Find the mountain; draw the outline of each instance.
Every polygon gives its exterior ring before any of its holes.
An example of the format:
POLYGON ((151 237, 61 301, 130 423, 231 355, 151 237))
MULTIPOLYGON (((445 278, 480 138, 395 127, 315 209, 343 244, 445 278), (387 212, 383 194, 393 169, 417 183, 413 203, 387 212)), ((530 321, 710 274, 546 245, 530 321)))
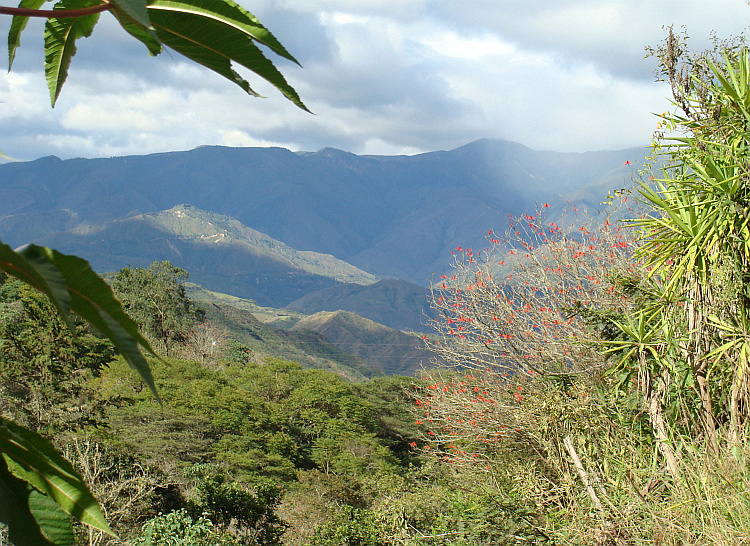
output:
POLYGON ((143 214, 97 226, 88 225, 42 238, 38 242, 64 252, 87 257, 95 269, 102 272, 117 270, 128 265, 144 268, 155 259, 165 259, 189 271, 192 281, 231 295, 253 299, 260 305, 282 307, 301 296, 343 282, 368 284, 376 282, 376 277, 331 256, 308 251, 298 251, 227 216, 203 211, 191 206, 181 205, 162 212, 143 214))
POLYGON ((220 293, 209 291, 194 283, 185 283, 189 297, 207 310, 212 323, 230 333, 231 338, 250 347, 259 355, 272 355, 300 361, 309 366, 315 364, 337 372, 348 378, 371 377, 381 374, 413 375, 422 365, 428 366, 435 355, 425 348, 419 336, 404 333, 346 311, 322 312, 309 316, 291 311, 258 306, 255 302, 220 293))
POLYGON ((434 355, 424 347, 419 337, 401 332, 387 327, 349 312, 341 311, 328 312, 323 311, 302 319, 293 326, 292 331, 308 330, 320 333, 332 344, 338 348, 359 358, 388 375, 398 374, 411 376, 423 366, 428 368, 434 355))
POLYGON ((287 305, 287 309, 309 315, 323 311, 334 311, 341 310, 348 311, 394 329, 421 332, 429 330, 428 322, 434 315, 428 305, 428 290, 420 286, 404 281, 388 279, 366 286, 351 284, 337 284, 308 294, 287 305))
MULTIPOLYGON (((0 164, 0 239, 14 247, 74 228, 83 229, 139 215, 167 210, 181 203, 228 216, 293 248, 332 255, 376 276, 404 279, 425 286, 433 274, 444 271, 456 246, 484 247, 483 235, 490 229, 504 231, 509 213, 518 214, 534 207, 534 203, 561 204, 580 188, 620 187, 631 174, 624 166, 626 159, 637 165, 646 153, 641 149, 577 154, 534 151, 513 142, 484 140, 455 149, 408 156, 360 156, 332 149, 301 153, 278 148, 241 148, 203 147, 190 151, 114 158, 61 160, 52 156, 31 162, 0 164)), ((93 260, 94 252, 82 255, 93 260)))
POLYGON ((279 358, 296 362, 305 367, 332 371, 351 381, 357 381, 376 376, 381 376, 385 373, 373 365, 335 346, 322 334, 309 329, 299 328, 293 331, 281 330, 264 324, 257 320, 251 312, 229 305, 198 301, 199 306, 205 311, 207 320, 225 333, 227 337, 249 348, 253 360, 261 362, 266 358, 279 358))

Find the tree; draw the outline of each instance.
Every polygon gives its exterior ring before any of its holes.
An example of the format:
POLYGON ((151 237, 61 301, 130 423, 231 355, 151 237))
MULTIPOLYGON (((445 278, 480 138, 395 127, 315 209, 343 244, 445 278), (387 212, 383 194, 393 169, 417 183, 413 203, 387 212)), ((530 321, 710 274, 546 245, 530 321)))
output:
POLYGON ((606 367, 604 358, 593 348, 580 342, 588 337, 592 321, 605 329, 608 315, 621 316, 631 305, 614 286, 617 281, 638 276, 638 269, 632 258, 633 240, 608 214, 593 220, 580 213, 565 218, 557 224, 546 219, 542 211, 511 219, 508 234, 502 240, 489 232, 490 247, 479 252, 459 247, 454 251, 453 275, 445 275, 432 286, 431 305, 439 315, 431 324, 441 340, 427 342, 430 349, 451 365, 506 377, 513 374, 549 378, 597 371, 606 367))
POLYGON ((112 286, 115 294, 122 303, 125 311, 138 323, 140 330, 152 339, 157 340, 169 357, 171 344, 185 342, 194 325, 202 319, 203 313, 187 296, 183 282, 189 277, 187 271, 174 266, 168 261, 153 262, 148 268, 137 268, 127 267, 120 270, 114 280, 112 286))
MULTIPOLYGON (((101 12, 109 11, 127 33, 144 44, 152 55, 159 54, 165 45, 235 83, 251 94, 256 94, 249 85, 232 67, 233 62, 245 67, 268 81, 297 106, 307 110, 295 91, 255 44, 261 44, 282 57, 297 62, 254 16, 231 0, 112 0, 59 0, 52 10, 40 10, 46 0, 21 0, 19 8, 0 8, 0 13, 14 15, 8 37, 10 66, 29 17, 46 17, 44 43, 46 76, 53 107, 65 82, 77 39, 91 35, 101 12)), ((96 502, 79 475, 43 437, 4 418, 0 418, 0 520, 8 526, 9 537, 17 546, 73 543, 70 516, 104 531, 111 532, 96 502)), ((140 350, 153 351, 103 280, 95 274, 85 260, 32 244, 17 253, 0 241, 0 270, 22 281, 48 296, 57 313, 73 331, 72 313, 76 313, 102 333, 140 374, 155 395, 155 389, 148 365, 140 350)))
POLYGON ((90 327, 79 320, 75 321, 75 330, 71 332, 45 296, 17 280, 0 281, 0 398, 4 415, 11 416, 36 430, 66 428, 88 420, 97 419, 96 405, 92 405, 81 383, 87 375, 97 374, 115 355, 112 344, 91 332, 90 327))
POLYGON ((636 224, 642 229, 639 253, 650 270, 651 298, 626 321, 619 325, 625 339, 611 348, 621 352, 621 367, 639 375, 645 392, 654 393, 653 412, 662 413, 671 406, 684 416, 680 432, 692 438, 703 437, 710 454, 720 453, 720 429, 725 427, 730 445, 741 438, 750 414, 750 187, 750 52, 738 43, 722 43, 713 50, 695 54, 670 30, 665 45, 652 52, 661 60, 661 75, 671 83, 675 112, 662 114, 653 153, 665 163, 661 177, 643 184, 640 190, 653 211, 636 224))
POLYGON ((218 359, 223 358, 229 343, 224 332, 216 326, 206 321, 198 323, 194 327, 189 333, 183 351, 183 355, 187 358, 195 359, 205 364, 214 364, 218 359))
POLYGON ((284 492, 281 486, 272 484, 258 484, 253 492, 229 481, 221 473, 210 473, 201 478, 196 489, 197 498, 193 511, 206 515, 219 526, 228 529, 233 528, 233 534, 240 544, 247 546, 271 546, 279 544, 286 525, 274 511, 281 501, 284 492))
POLYGON ((163 545, 176 546, 238 546, 239 544, 228 533, 217 533, 212 522, 202 515, 196 518, 189 515, 185 508, 165 514, 160 514, 144 523, 142 535, 133 543, 137 546, 159 546, 163 545))
MULTIPOLYGON (((601 460, 606 451, 600 440, 610 438, 611 405, 619 402, 635 421, 642 412, 641 404, 631 407, 607 393, 607 387, 621 380, 608 375, 611 364, 601 352, 601 343, 621 334, 612 325, 634 309, 634 292, 642 276, 632 256, 634 241, 631 233, 612 217, 615 211, 609 210, 593 219, 576 210, 553 223, 542 212, 513 218, 506 238, 489 233, 490 247, 482 252, 459 248, 454 251, 453 275, 447 275, 432 286, 432 304, 439 316, 432 324, 439 338, 424 340, 449 366, 425 370, 415 392, 414 416, 423 430, 422 441, 413 445, 463 477, 458 486, 482 495, 491 484, 503 491, 501 495, 518 495, 517 508, 525 514, 524 506, 557 507, 578 495, 575 473, 569 468, 567 439, 582 439, 587 460, 601 460)), ((633 444, 648 443, 653 436, 646 433, 644 438, 628 438, 633 444)), ((624 209, 631 203, 627 194, 622 196, 624 209)))

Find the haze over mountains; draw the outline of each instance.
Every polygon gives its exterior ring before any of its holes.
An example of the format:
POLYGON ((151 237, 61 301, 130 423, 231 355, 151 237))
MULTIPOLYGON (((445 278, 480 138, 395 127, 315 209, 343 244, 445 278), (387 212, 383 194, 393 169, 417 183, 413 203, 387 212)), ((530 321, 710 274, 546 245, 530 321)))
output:
MULTIPOLYGON (((641 163, 645 149, 583 153, 537 152, 511 142, 483 140, 452 150, 409 156, 360 156, 332 149, 297 154, 281 148, 239 148, 205 147, 183 152, 89 160, 48 157, 31 162, 0 164, 0 239, 14 247, 33 242, 84 257, 101 273, 166 259, 190 272, 190 280, 214 291, 254 300, 258 305, 318 315, 297 327, 316 331, 345 346, 357 347, 357 357, 378 369, 398 369, 393 358, 385 365, 366 349, 375 337, 396 348, 405 340, 337 310, 345 310, 397 330, 426 331, 431 312, 425 298, 430 280, 449 268, 451 250, 458 246, 484 248, 487 230, 504 231, 509 214, 519 215, 547 202, 551 219, 561 212, 566 202, 597 208, 608 190, 621 187, 631 174, 624 162, 641 163)), ((422 359, 424 354, 406 356, 405 348, 397 358, 422 359)))
POLYGON ((205 211, 224 214, 295 249, 329 254, 373 275, 396 278, 426 285, 434 273, 445 270, 452 247, 484 244, 483 237, 490 228, 503 230, 509 213, 517 214, 533 208, 535 202, 563 203, 572 196, 595 207, 609 188, 620 187, 629 174, 624 161, 638 162, 645 155, 642 149, 577 154, 534 151, 512 142, 484 140, 457 149, 410 156, 359 156, 332 149, 297 154, 281 148, 236 148, 206 147, 184 152, 112 158, 60 160, 51 156, 31 162, 0 165, 0 238, 13 247, 76 228, 95 226, 145 213, 164 211, 183 203, 205 211))

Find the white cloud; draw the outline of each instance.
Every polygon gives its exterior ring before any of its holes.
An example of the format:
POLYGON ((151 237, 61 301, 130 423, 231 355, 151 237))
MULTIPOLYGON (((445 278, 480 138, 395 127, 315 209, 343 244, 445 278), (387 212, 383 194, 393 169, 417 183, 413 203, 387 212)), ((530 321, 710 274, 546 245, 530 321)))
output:
POLYGON ((436 55, 449 58, 455 58, 476 61, 489 57, 511 57, 519 54, 517 48, 511 44, 501 41, 497 36, 490 34, 485 34, 477 36, 464 37, 455 32, 446 30, 432 35, 422 40, 424 44, 432 48, 436 55))
POLYGON ((0 77, 0 115, 5 129, 0 138, 0 150, 25 159, 53 153, 65 157, 131 154, 190 148, 205 144, 256 146, 277 145, 312 151, 329 145, 354 152, 395 154, 454 148, 477 138, 506 138, 537 148, 564 150, 612 149, 648 143, 655 122, 650 112, 665 110, 667 89, 652 80, 652 60, 643 60, 643 47, 663 39, 665 24, 686 25, 695 45, 705 45, 712 27, 722 36, 739 33, 750 19, 750 8, 741 0, 713 0, 710 7, 702 0, 530 0, 522 1, 451 0, 321 0, 248 0, 248 6, 306 67, 302 69, 273 57, 316 116, 300 111, 267 83, 249 74, 250 84, 268 99, 252 99, 223 78, 184 61, 174 52, 151 60, 141 45, 128 38, 107 16, 92 38, 83 41, 56 109, 51 111, 41 68, 41 38, 38 24, 24 35, 24 47, 19 51, 18 70, 0 77))

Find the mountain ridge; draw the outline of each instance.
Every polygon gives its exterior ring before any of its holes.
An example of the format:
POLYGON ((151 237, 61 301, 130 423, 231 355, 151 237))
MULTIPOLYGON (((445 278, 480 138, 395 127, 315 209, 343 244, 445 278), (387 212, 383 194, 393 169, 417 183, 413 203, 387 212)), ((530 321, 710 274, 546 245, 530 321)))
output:
POLYGON ((296 249, 330 254, 376 276, 400 278, 424 285, 449 262, 449 251, 459 245, 479 247, 489 229, 504 230, 508 213, 516 214, 533 208, 536 202, 564 203, 568 194, 583 187, 620 187, 629 174, 625 160, 636 165, 646 155, 643 149, 567 154, 533 151, 519 144, 484 139, 453 150, 406 156, 362 156, 329 149, 298 154, 282 148, 230 148, 210 146, 187 151, 104 159, 41 159, 28 163, 0 165, 0 237, 13 247, 80 225, 97 224, 167 209, 181 203, 229 216, 296 249))
POLYGON ((62 251, 87 257, 94 269, 103 272, 117 270, 126 266, 145 267, 155 260, 168 259, 176 266, 186 269, 195 282, 231 295, 254 299, 261 305, 281 307, 306 294, 343 282, 369 284, 377 282, 375 277, 331 256, 308 251, 298 251, 227 216, 206 212, 190 206, 180 205, 164 211, 133 216, 96 226, 87 225, 43 238, 38 242, 62 251))

